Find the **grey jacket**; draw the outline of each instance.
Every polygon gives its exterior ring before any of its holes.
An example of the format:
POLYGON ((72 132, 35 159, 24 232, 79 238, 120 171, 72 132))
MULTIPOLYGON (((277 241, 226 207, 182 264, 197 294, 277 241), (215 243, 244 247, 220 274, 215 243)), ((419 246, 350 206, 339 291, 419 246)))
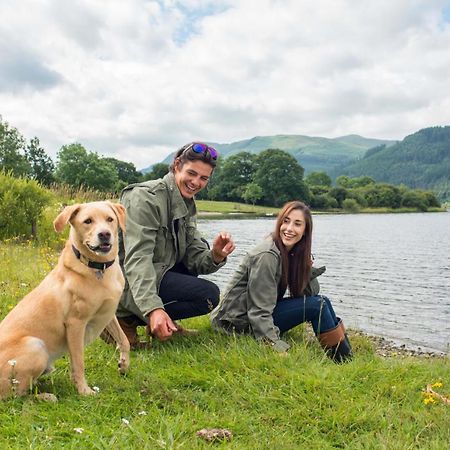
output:
POLYGON ((120 261, 126 280, 124 291, 117 312, 118 317, 128 316, 133 314, 145 321, 148 314, 155 309, 164 307, 162 301, 158 294, 160 283, 165 273, 177 263, 182 262, 193 275, 213 273, 226 263, 216 264, 206 241, 202 240, 196 226, 196 209, 194 200, 182 198, 172 173, 168 173, 164 178, 131 185, 123 189, 120 200, 127 210, 126 233, 120 235, 119 254, 120 261))
MULTIPOLYGON (((279 329, 274 324, 272 314, 277 302, 278 292, 278 286, 281 280, 282 268, 281 254, 274 241, 270 238, 258 244, 247 254, 234 274, 220 303, 211 313, 211 319, 213 327, 228 332, 249 333, 260 339, 271 343, 276 351, 287 351, 291 346, 281 339, 279 329)), ((319 294, 320 287, 316 277, 325 271, 325 267, 313 268, 310 281, 305 291, 305 295, 314 296, 319 294)))

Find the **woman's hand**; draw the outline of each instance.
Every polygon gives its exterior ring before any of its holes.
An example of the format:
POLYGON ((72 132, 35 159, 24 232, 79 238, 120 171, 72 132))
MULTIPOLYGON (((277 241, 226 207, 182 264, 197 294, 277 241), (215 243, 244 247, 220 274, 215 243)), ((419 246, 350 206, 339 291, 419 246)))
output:
POLYGON ((235 248, 235 245, 229 233, 222 230, 217 236, 214 241, 212 249, 212 255, 215 263, 218 264, 222 262, 228 255, 232 253, 235 248))

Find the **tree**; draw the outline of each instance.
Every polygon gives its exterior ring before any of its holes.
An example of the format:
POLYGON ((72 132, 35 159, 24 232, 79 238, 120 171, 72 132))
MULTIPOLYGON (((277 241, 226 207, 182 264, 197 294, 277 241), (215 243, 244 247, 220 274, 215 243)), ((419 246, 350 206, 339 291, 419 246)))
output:
POLYGON ((11 128, 8 123, 3 121, 0 115, 0 170, 11 173, 16 176, 24 176, 28 175, 31 169, 29 164, 23 153, 25 145, 25 141, 23 137, 16 128, 11 128))
POLYGON ((310 198, 310 192, 303 180, 304 169, 298 163, 294 157, 284 151, 277 149, 269 149, 262 152, 257 156, 256 161, 257 168, 253 181, 260 186, 263 192, 262 200, 265 205, 274 206, 278 207, 289 201, 297 199, 309 204, 310 198))
POLYGON ((38 138, 34 137, 27 146, 25 152, 25 156, 31 168, 30 173, 30 177, 38 181, 43 185, 48 186, 52 184, 55 180, 53 172, 54 172, 55 166, 51 158, 46 154, 44 149, 40 146, 40 142, 38 138))
POLYGON ((256 169, 256 165, 255 165, 257 156, 248 152, 240 152, 225 159, 222 164, 220 172, 215 180, 215 192, 219 194, 219 198, 217 199, 228 201, 240 201, 246 186, 252 182, 256 169))
POLYGON ((152 180, 161 178, 165 176, 169 171, 169 164, 163 163, 157 163, 152 166, 152 170, 144 175, 144 180, 152 180))
POLYGON ((322 171, 320 172, 312 172, 307 175, 305 179, 307 185, 310 186, 331 186, 332 181, 328 174, 326 172, 322 171))
POLYGON ((122 161, 112 157, 105 158, 101 158, 106 161, 115 167, 119 180, 123 182, 126 185, 139 182, 142 178, 142 173, 138 171, 133 163, 129 162, 122 161))
POLYGON ((56 176, 57 180, 75 188, 86 187, 102 191, 112 192, 116 190, 117 185, 119 178, 115 166, 105 159, 100 157, 95 153, 89 153, 79 142, 62 147, 58 154, 58 162, 56 172, 56 176))
POLYGON ((254 183, 250 183, 246 185, 244 190, 242 194, 242 197, 246 203, 252 203, 252 205, 256 205, 254 204, 262 197, 263 193, 262 189, 258 184, 254 183))

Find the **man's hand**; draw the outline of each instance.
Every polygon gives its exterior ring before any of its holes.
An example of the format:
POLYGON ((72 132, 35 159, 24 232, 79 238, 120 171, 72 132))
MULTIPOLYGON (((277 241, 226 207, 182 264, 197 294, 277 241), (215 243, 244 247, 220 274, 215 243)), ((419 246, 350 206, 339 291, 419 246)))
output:
POLYGON ((215 263, 218 264, 222 262, 228 255, 232 253, 235 248, 235 245, 232 239, 230 233, 222 231, 217 236, 214 241, 212 251, 212 255, 215 263))
POLYGON ((173 333, 177 331, 177 328, 167 313, 162 309, 155 309, 149 314, 148 319, 148 324, 151 334, 159 340, 164 341, 170 338, 173 333))

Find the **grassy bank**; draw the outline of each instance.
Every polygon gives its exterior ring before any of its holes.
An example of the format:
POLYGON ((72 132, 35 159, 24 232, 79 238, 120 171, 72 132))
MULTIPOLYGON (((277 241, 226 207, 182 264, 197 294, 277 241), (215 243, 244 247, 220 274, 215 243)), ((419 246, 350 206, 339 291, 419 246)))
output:
MULTIPOLYGON (((248 337, 231 338, 213 333, 206 318, 184 320, 184 325, 201 329, 198 336, 174 339, 165 343, 154 342, 152 349, 132 352, 130 373, 123 377, 117 373, 117 352, 99 339, 89 347, 85 355, 88 384, 98 386, 101 391, 94 397, 78 397, 70 381, 67 356, 59 360, 53 373, 41 379, 37 390, 57 394, 58 403, 45 403, 32 396, 0 402, 0 448, 154 449, 186 448, 286 449, 369 448, 378 449, 447 448, 450 437, 450 406, 421 393, 428 383, 437 383, 434 389, 443 394, 450 394, 449 358, 382 358, 377 356, 371 341, 362 336, 350 333, 356 356, 349 364, 337 366, 326 358, 314 339, 300 327, 288 335, 293 350, 284 358, 248 337), (212 444, 198 438, 195 433, 202 428, 226 428, 233 433, 233 441, 212 444)), ((55 263, 57 255, 49 248, 0 242, 0 319, 23 297, 55 263)))

